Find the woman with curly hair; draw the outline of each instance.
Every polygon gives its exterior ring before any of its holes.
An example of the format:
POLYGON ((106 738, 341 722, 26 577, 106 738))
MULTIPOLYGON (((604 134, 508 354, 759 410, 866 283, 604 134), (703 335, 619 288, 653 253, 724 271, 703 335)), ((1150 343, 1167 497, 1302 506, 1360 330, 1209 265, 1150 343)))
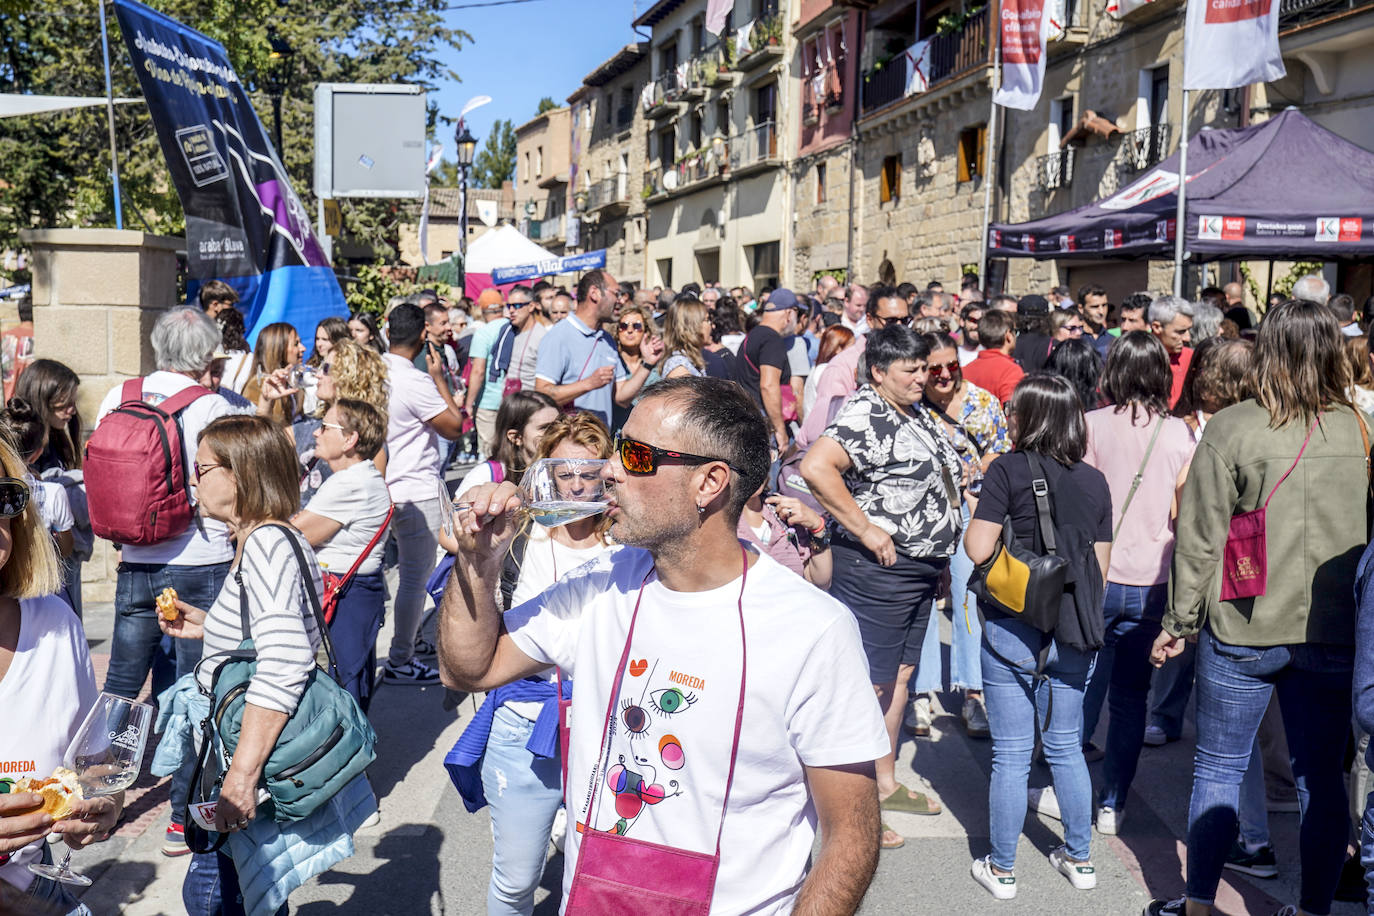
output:
MULTIPOLYGON (((317 374, 318 405, 315 413, 302 418, 292 425, 294 441, 303 466, 302 496, 306 503, 330 473, 328 465, 315 459, 315 432, 320 428, 324 415, 330 406, 341 399, 364 401, 377 409, 384 420, 388 415, 388 387, 386 366, 381 357, 370 349, 348 339, 336 342, 328 359, 321 362, 317 374)), ((387 452, 384 445, 372 461, 385 474, 387 452)))
POLYGON ((252 349, 246 338, 246 330, 243 315, 237 308, 231 306, 222 310, 215 319, 221 330, 221 349, 227 356, 221 383, 221 388, 228 388, 240 395, 253 374, 253 358, 252 349))

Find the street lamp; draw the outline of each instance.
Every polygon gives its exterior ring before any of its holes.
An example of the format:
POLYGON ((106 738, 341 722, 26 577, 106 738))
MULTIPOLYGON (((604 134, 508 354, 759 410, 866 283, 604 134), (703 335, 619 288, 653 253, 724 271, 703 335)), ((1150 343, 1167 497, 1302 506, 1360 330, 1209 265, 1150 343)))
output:
POLYGON ((270 48, 269 55, 270 65, 267 70, 266 87, 271 98, 274 122, 274 142, 278 157, 285 161, 282 139, 282 100, 289 83, 291 61, 295 51, 286 40, 273 31, 269 31, 268 39, 270 48))
POLYGON ((470 132, 464 122, 460 120, 455 138, 457 163, 460 181, 460 228, 459 250, 465 261, 467 233, 467 185, 469 172, 473 163, 477 140, 470 132))

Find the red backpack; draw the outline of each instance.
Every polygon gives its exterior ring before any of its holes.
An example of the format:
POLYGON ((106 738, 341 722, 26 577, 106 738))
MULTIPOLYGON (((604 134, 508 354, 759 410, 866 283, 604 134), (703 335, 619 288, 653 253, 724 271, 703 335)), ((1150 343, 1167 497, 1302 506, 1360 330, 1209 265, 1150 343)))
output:
POLYGON ((98 536, 123 545, 148 546, 181 534, 194 518, 180 426, 176 416, 197 399, 212 393, 201 385, 192 385, 155 406, 143 401, 143 380, 135 378, 124 383, 121 404, 101 420, 87 443, 83 467, 92 531, 98 536))

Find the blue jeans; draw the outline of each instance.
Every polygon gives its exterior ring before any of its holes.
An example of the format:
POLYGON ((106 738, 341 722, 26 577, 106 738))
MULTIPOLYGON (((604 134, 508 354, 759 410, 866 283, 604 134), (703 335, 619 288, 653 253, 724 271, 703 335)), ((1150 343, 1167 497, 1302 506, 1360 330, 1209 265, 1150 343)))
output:
POLYGON ((1086 745, 1095 730, 1104 699, 1108 702, 1110 712, 1100 804, 1120 810, 1124 807, 1142 748, 1152 667, 1149 662, 1150 649, 1161 628, 1159 623, 1167 600, 1167 585, 1133 586, 1109 582, 1105 594, 1105 638, 1085 695, 1082 740, 1086 745))
POLYGON ((1171 739, 1176 740, 1181 737, 1186 709, 1194 685, 1196 658, 1196 644, 1187 641, 1180 655, 1170 659, 1153 676, 1154 701, 1150 713, 1150 724, 1157 726, 1171 739))
MULTIPOLYGON (((950 559, 952 623, 950 682, 951 689, 982 690, 982 679, 980 661, 981 636, 975 596, 966 588, 974 566, 964 550, 961 538, 957 552, 950 559)), ((917 673, 909 692, 914 694, 934 692, 942 689, 943 673, 938 626, 932 606, 931 621, 925 634, 917 673)), ((968 508, 964 505, 964 525, 968 525, 968 508)))
MULTIPOLYGON (((175 588, 181 601, 207 611, 216 599, 232 563, 226 562, 203 566, 165 565, 121 563, 117 571, 115 603, 116 615, 111 643, 111 655, 104 690, 115 695, 132 698, 138 695, 151 669, 153 673, 152 695, 154 699, 177 678, 193 671, 201 655, 201 640, 173 640, 175 660, 167 659, 163 647, 164 638, 158 625, 155 600, 165 587, 175 588), (167 664, 157 664, 161 655, 167 664)), ((183 824, 194 760, 188 758, 171 779, 171 815, 173 823, 183 824)))
POLYGON ((1080 740, 1083 693, 1093 665, 1093 654, 1054 644, 1049 653, 1045 672, 1049 682, 1036 682, 1032 676, 1043 641, 1050 638, 1021 621, 1001 617, 987 620, 981 657, 984 697, 992 738, 992 771, 989 790, 991 863, 1000 869, 1012 871, 1027 808, 1027 783, 1038 720, 1046 725, 1041 730, 1045 757, 1050 766, 1064 826, 1065 842, 1069 855, 1082 861, 1090 858, 1092 803, 1091 783, 1080 740), (993 649, 1016 667, 1011 666, 991 653, 993 649), (1046 722, 1051 691, 1054 701, 1046 722))
POLYGON ((534 895, 543 874, 553 821, 562 801, 560 758, 536 758, 526 747, 535 723, 503 705, 496 710, 482 765, 483 788, 490 807, 494 846, 492 874, 487 901, 489 916, 532 913, 534 895))
POLYGON ((1201 903, 1212 904, 1226 857, 1237 834, 1237 808, 1244 774, 1253 757, 1257 733, 1272 692, 1276 690, 1288 740, 1301 810, 1300 833, 1301 887, 1299 905, 1306 914, 1327 915, 1342 867, 1349 828, 1343 766, 1352 710, 1353 647, 1306 644, 1243 648, 1222 643, 1204 629, 1199 638, 1196 669, 1197 741, 1189 816, 1187 875, 1187 897, 1201 903))
POLYGON ((381 573, 355 576, 340 600, 329 629, 340 671, 341 683, 357 701, 365 714, 368 710, 372 696, 376 664, 376 643, 385 612, 385 584, 381 573))
MULTIPOLYGON (((183 883, 182 896, 188 916, 246 916, 235 865, 231 857, 225 851, 204 854, 193 854, 183 883)), ((290 904, 284 904, 274 916, 287 916, 290 904)))
POLYGON ((1263 755, 1257 738, 1241 784, 1238 808, 1238 833, 1241 840, 1252 850, 1269 845, 1268 813, 1263 762, 1263 755))
MULTIPOLYGON (((62 916, 93 916, 92 912, 85 904, 78 902, 66 885, 43 877, 35 877, 27 892, 27 897, 39 905, 32 910, 36 912, 58 914, 62 916)), ((53 865, 52 846, 43 842, 40 857, 41 864, 53 865)))

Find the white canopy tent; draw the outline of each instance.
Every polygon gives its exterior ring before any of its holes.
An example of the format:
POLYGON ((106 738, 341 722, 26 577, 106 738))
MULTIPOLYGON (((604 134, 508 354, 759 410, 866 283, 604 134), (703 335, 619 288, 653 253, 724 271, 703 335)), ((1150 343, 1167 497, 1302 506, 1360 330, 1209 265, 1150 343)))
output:
POLYGON ((465 269, 468 273, 489 274, 497 268, 515 267, 547 260, 555 256, 550 251, 527 238, 514 227, 508 224, 496 227, 484 233, 468 247, 465 269))

